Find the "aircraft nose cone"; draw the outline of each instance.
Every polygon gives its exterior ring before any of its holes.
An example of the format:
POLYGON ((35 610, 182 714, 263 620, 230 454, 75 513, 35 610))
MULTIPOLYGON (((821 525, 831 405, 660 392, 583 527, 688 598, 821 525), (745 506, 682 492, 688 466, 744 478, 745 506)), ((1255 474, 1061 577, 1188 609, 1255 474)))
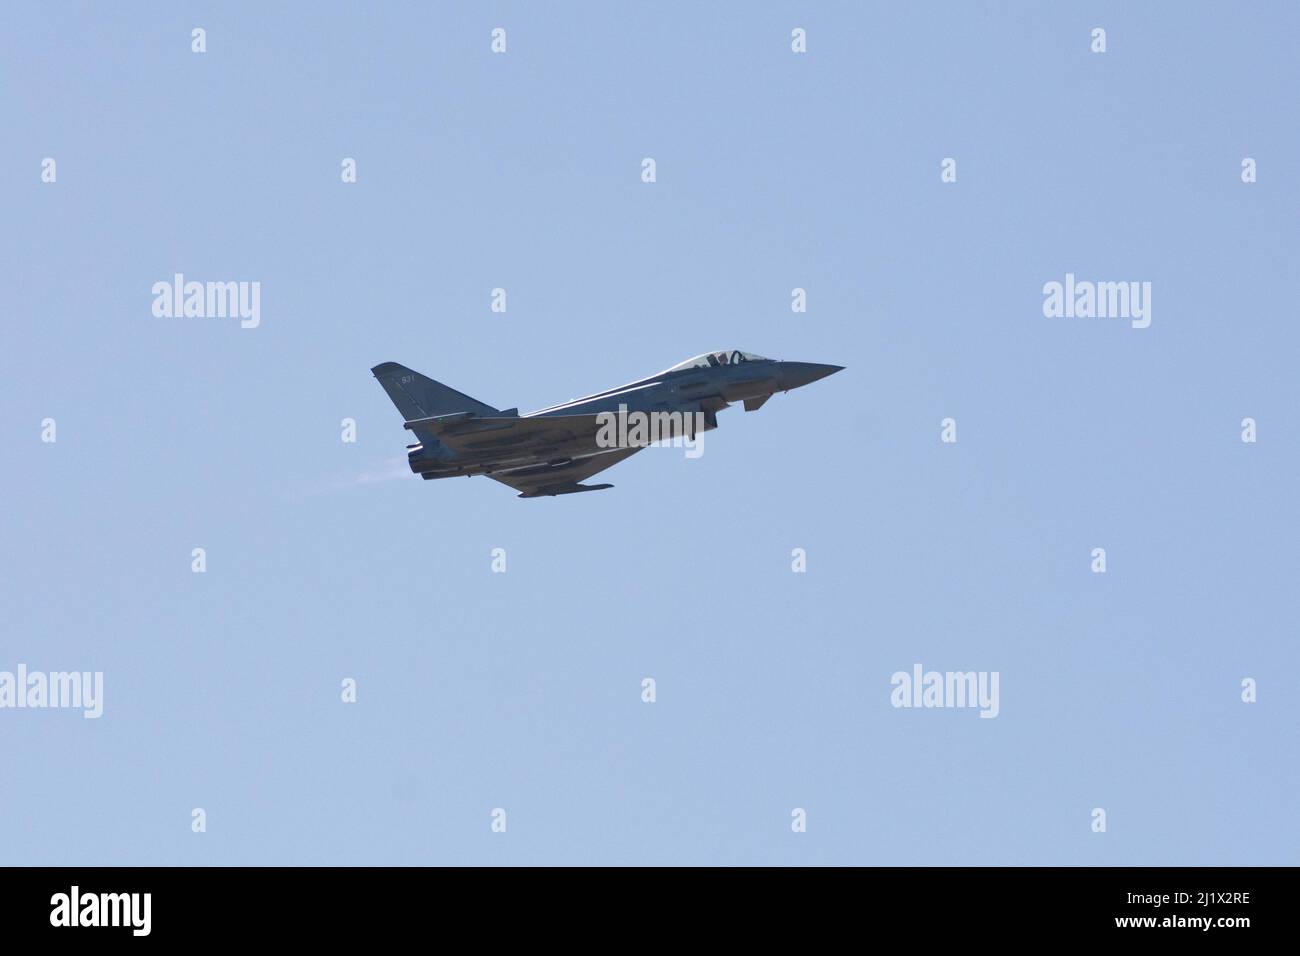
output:
POLYGON ((834 365, 813 363, 793 362, 783 362, 781 376, 783 390, 788 390, 806 385, 826 377, 843 369, 843 367, 834 365))

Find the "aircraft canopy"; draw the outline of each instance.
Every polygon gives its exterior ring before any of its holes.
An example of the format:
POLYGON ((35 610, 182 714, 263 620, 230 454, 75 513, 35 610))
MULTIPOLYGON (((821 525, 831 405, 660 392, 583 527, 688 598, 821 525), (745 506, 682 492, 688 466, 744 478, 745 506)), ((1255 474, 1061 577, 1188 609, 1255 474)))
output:
POLYGON ((691 368, 738 364, 750 361, 767 361, 764 357, 735 350, 725 350, 697 356, 674 365, 668 371, 676 371, 691 368))

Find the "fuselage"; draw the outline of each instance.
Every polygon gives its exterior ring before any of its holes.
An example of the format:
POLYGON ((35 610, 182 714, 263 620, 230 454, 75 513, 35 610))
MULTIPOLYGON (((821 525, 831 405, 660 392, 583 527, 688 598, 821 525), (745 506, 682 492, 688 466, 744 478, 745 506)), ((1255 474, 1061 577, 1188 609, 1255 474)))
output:
POLYGON ((674 368, 638 381, 528 413, 527 417, 562 415, 595 414, 604 411, 617 411, 621 404, 634 411, 693 411, 703 403, 713 406, 715 412, 730 403, 773 393, 779 389, 778 376, 780 363, 767 358, 738 364, 713 367, 674 368))

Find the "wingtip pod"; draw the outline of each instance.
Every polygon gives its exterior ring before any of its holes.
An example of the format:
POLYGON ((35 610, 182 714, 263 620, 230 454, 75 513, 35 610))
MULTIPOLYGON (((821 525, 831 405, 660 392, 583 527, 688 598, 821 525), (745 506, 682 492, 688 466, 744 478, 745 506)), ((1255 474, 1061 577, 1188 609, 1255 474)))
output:
POLYGON ((549 497, 577 493, 602 490, 615 487, 608 483, 590 485, 574 484, 545 486, 530 492, 521 493, 517 497, 522 498, 549 497))

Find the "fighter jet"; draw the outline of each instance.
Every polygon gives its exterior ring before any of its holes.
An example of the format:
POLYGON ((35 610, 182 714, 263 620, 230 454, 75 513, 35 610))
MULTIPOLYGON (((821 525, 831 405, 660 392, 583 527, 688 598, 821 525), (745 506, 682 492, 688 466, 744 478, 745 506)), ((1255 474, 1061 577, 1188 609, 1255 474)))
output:
POLYGON ((517 408, 499 410, 391 361, 371 369, 418 442, 407 446, 410 469, 424 479, 485 475, 518 491, 521 498, 548 497, 608 489, 611 484, 582 484, 585 480, 638 452, 648 439, 688 438, 717 427, 717 413, 737 401, 748 411, 757 411, 773 394, 804 386, 841 370, 842 366, 773 360, 734 350, 708 353, 685 360, 660 373, 629 384, 522 415, 517 408), (638 426, 646 422, 661 425, 652 432, 638 426))

